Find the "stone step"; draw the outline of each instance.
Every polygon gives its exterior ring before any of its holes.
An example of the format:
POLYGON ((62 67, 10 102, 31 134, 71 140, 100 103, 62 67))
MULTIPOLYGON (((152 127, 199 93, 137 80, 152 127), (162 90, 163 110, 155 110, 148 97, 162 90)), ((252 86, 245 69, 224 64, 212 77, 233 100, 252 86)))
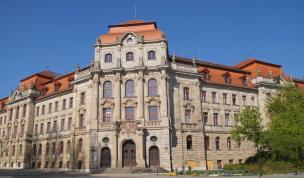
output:
POLYGON ((168 172, 168 171, 160 167, 158 168, 106 168, 98 170, 94 173, 99 174, 132 174, 149 173, 163 173, 168 172))

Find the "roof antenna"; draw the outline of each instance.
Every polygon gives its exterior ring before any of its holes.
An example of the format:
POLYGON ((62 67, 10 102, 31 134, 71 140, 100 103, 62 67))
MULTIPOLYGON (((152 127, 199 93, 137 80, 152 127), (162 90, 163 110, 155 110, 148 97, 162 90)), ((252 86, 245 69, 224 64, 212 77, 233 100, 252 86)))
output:
POLYGON ((49 60, 46 65, 46 70, 48 71, 50 67, 50 65, 49 60))
POLYGON ((198 51, 199 55, 198 53, 198 58, 200 61, 201 57, 201 50, 200 45, 198 51))
POLYGON ((136 3, 134 6, 134 18, 136 21, 137 17, 137 14, 136 3))

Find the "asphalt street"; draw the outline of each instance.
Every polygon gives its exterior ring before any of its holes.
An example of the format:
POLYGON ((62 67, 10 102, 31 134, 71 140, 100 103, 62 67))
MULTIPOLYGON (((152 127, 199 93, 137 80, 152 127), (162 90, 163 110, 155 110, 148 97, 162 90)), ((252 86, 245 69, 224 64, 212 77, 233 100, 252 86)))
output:
MULTIPOLYGON (((54 172, 34 170, 1 170, 0 168, 0 178, 73 178, 77 177, 88 178, 176 178, 176 176, 168 176, 152 174, 88 174, 84 173, 68 172, 54 172)), ((304 178, 304 174, 300 175, 288 174, 284 174, 286 175, 269 175, 263 176, 263 178, 304 178)), ((224 178, 258 178, 258 176, 236 176, 232 177, 228 176, 222 177, 224 178)), ((183 177, 184 178, 195 178, 192 176, 179 176, 179 178, 183 177)), ((207 178, 215 178, 213 177, 204 177, 207 178)))

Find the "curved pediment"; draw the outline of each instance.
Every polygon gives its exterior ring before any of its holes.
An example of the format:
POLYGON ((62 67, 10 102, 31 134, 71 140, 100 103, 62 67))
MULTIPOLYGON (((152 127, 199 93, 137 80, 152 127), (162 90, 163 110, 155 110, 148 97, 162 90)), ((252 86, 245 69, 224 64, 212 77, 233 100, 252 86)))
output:
POLYGON ((126 106, 136 106, 137 104, 138 103, 136 98, 126 98, 121 102, 126 106))
POLYGON ((145 102, 149 104, 150 105, 157 105, 161 102, 160 101, 159 97, 147 97, 146 99, 145 97, 145 102))
POLYGON ((139 36, 135 33, 131 32, 126 32, 128 33, 123 34, 121 38, 118 40, 125 46, 130 46, 137 45, 138 43, 143 41, 143 38, 139 36))
POLYGON ((105 106, 112 106, 116 103, 112 100, 114 99, 102 99, 100 103, 100 105, 105 106))
POLYGON ((196 108, 189 102, 186 103, 182 106, 186 109, 190 110, 194 110, 196 108))

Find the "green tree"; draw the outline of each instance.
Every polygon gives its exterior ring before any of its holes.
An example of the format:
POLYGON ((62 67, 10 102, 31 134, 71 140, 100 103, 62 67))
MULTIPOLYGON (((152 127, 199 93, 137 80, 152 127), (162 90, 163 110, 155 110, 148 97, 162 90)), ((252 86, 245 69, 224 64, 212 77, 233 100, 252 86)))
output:
POLYGON ((249 106, 244 108, 241 112, 235 115, 234 120, 235 124, 230 133, 231 133, 233 139, 237 141, 248 140, 254 143, 257 150, 258 152, 258 149, 261 145, 263 142, 263 137, 264 133, 262 125, 262 119, 259 112, 258 108, 254 107, 249 107, 249 106))
POLYGON ((262 119, 258 108, 256 107, 245 107, 240 113, 236 114, 234 119, 235 123, 235 124, 230 133, 231 133, 233 139, 239 142, 239 141, 246 140, 253 142, 255 146, 257 152, 255 156, 257 163, 260 177, 263 177, 262 176, 264 172, 263 168, 264 166, 264 161, 263 156, 261 150, 263 144, 264 136, 265 133, 262 124, 262 119))
POLYGON ((267 145, 275 159, 280 160, 287 161, 291 161, 297 165, 302 164, 303 166, 304 142, 304 91, 295 87, 295 86, 289 84, 282 88, 278 95, 270 99, 267 105, 269 115, 271 120, 268 126, 266 137, 267 145))

